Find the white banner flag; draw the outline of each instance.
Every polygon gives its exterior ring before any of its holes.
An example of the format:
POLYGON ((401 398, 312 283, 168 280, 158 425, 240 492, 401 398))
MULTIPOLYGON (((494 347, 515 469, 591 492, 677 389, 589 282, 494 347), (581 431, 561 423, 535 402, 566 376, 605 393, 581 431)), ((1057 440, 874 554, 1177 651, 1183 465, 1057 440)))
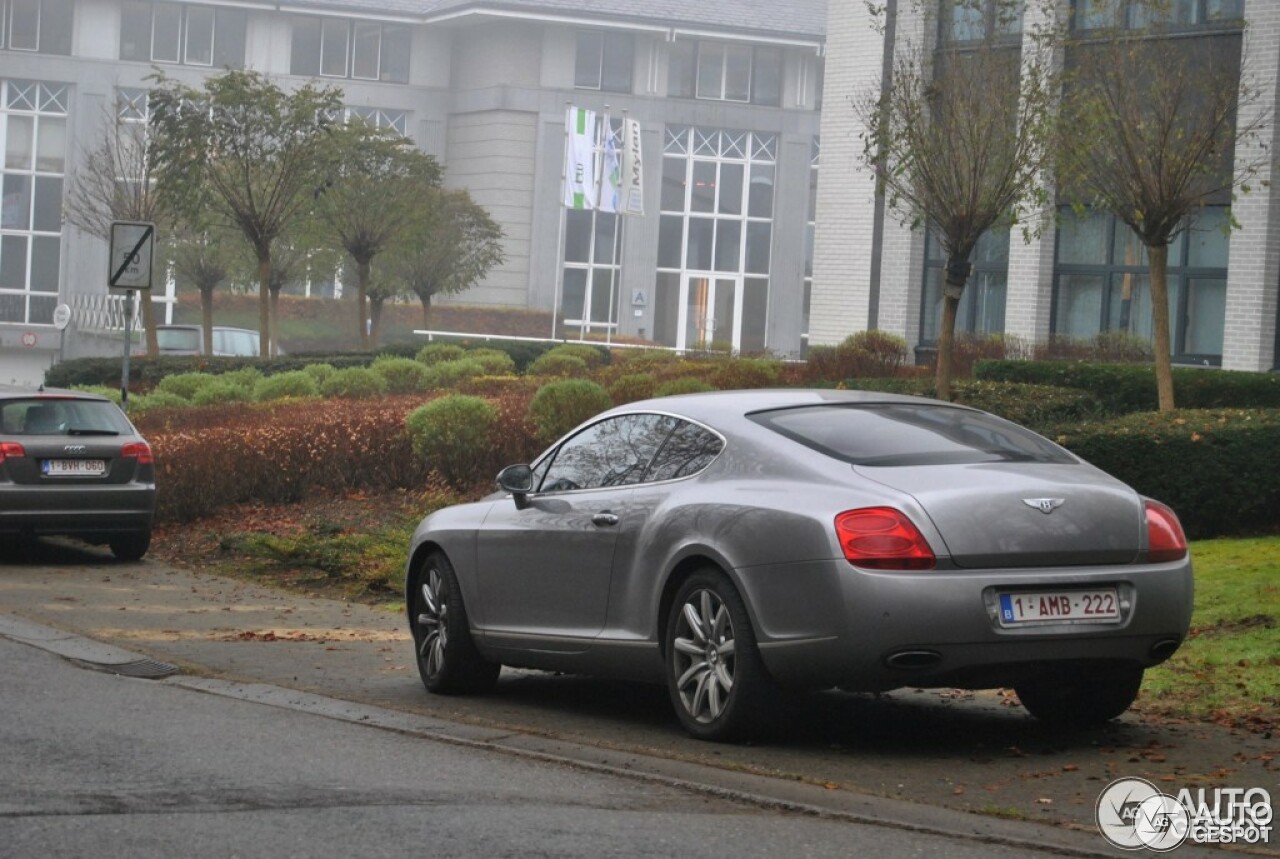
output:
POLYGON ((604 212, 615 213, 619 211, 622 188, 622 177, 621 158, 617 143, 612 133, 608 116, 605 115, 602 122, 602 133, 604 137, 600 186, 600 193, 598 209, 604 212))
POLYGON ((598 178, 594 148, 596 131, 596 112, 589 110, 569 107, 566 117, 567 145, 564 196, 564 206, 575 209, 590 209, 594 207, 598 183, 598 178))
POLYGON ((621 197, 618 211, 625 215, 636 215, 641 217, 644 213, 641 133, 639 121, 625 117, 622 130, 621 197))

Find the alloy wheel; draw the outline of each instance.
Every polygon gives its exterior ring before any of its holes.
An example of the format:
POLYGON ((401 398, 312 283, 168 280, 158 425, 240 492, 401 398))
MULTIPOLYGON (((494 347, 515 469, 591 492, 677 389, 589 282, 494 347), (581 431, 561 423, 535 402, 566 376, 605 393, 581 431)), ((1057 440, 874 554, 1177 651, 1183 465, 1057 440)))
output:
POLYGON ((736 650, 733 626, 728 608, 717 594, 707 588, 691 593, 682 607, 674 639, 675 681, 681 703, 688 714, 698 722, 706 724, 714 721, 724 712, 733 689, 736 650))

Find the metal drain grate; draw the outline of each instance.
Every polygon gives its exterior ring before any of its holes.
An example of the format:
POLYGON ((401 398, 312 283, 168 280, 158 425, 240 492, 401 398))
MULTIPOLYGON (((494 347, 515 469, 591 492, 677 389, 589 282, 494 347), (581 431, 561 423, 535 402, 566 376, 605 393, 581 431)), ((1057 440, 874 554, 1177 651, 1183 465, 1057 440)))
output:
POLYGON ((179 666, 147 658, 143 658, 131 662, 108 664, 78 660, 74 660, 87 668, 128 677, 142 679, 159 679, 170 676, 179 672, 179 666))

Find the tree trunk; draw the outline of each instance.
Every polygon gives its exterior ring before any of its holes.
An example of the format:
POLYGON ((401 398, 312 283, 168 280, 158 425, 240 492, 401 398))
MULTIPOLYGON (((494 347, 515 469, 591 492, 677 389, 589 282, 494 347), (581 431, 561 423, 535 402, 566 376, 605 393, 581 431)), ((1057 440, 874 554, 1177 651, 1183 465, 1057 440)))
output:
POLYGON ((380 334, 382 314, 385 298, 370 298, 370 339, 369 348, 376 349, 380 340, 380 334))
POLYGON ((159 352, 156 329, 156 316, 154 307, 151 297, 150 290, 140 290, 139 294, 142 305, 142 317, 147 356, 154 358, 158 356, 159 352))
POLYGON ((1153 325, 1153 343, 1159 410, 1163 412, 1171 411, 1175 408, 1172 369, 1167 277, 1168 245, 1148 246, 1153 325))
POLYGON ((261 358, 268 358, 270 354, 270 346, 275 337, 271 327, 270 298, 270 281, 271 271, 270 250, 259 251, 258 261, 259 289, 259 314, 260 348, 259 354, 261 358))
POLYGON ((274 358, 278 356, 279 350, 278 344, 279 318, 278 308, 279 306, 279 297, 282 286, 275 286, 269 289, 269 308, 270 322, 272 334, 269 351, 270 357, 274 358))
POLYGON ((948 262, 943 289, 943 314, 938 335, 935 380, 936 398, 943 400, 950 401, 952 397, 951 386, 953 371, 954 334, 959 302, 968 279, 971 268, 966 256, 962 258, 957 256, 951 257, 948 262))
POLYGON ((370 350, 370 338, 369 325, 367 321, 366 309, 368 286, 370 271, 370 261, 366 259, 362 260, 357 259, 357 313, 359 325, 359 342, 364 350, 370 350))
POLYGON ((426 330, 431 330, 432 313, 431 294, 419 294, 420 302, 422 306, 423 314, 423 328, 426 330))
POLYGON ((212 339, 213 317, 213 286, 200 286, 201 313, 202 325, 202 339, 204 346, 203 352, 207 355, 212 354, 213 348, 212 339))

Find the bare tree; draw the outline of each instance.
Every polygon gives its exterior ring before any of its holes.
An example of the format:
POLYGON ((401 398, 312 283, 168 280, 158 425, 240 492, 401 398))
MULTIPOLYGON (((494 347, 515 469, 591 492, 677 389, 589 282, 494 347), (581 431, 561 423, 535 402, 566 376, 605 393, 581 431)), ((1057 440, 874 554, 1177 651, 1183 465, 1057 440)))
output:
POLYGON ((271 326, 270 292, 273 245, 282 233, 307 210, 324 179, 323 146, 341 110, 341 91, 333 87, 319 88, 307 84, 288 94, 258 72, 233 70, 206 79, 200 91, 157 73, 151 95, 151 156, 158 181, 182 201, 184 211, 196 219, 202 216, 238 229, 254 250, 258 269, 261 357, 268 357, 277 335, 271 326))
POLYGON ((1167 272, 1169 246, 1207 203, 1229 203, 1236 192, 1244 192, 1266 163, 1265 156, 1243 164, 1233 160, 1241 142, 1254 141, 1271 122, 1271 109, 1260 103, 1260 92, 1249 71, 1241 35, 1167 39, 1177 9, 1167 0, 1135 0, 1124 10, 1116 0, 1095 0, 1094 18, 1113 25, 1082 30, 1069 51, 1070 64, 1064 93, 1062 146, 1059 161, 1063 187, 1073 200, 1110 213, 1129 227, 1146 248, 1149 265, 1153 342, 1159 407, 1163 412, 1174 408, 1167 272), (1142 30, 1126 29, 1122 11, 1146 25, 1142 30))
POLYGON ((473 201, 467 191, 436 188, 420 201, 415 217, 388 261, 385 276, 402 284, 406 290, 419 298, 422 307, 424 328, 431 329, 432 298, 437 295, 454 294, 470 288, 494 267, 504 262, 505 254, 502 245, 503 231, 482 206, 473 201))
MULTIPOLYGON (((853 106, 864 128, 862 161, 873 171, 890 207, 910 226, 933 230, 946 256, 943 314, 937 341, 936 393, 939 398, 950 399, 955 324, 960 300, 972 269, 971 258, 981 236, 995 226, 1021 224, 1028 233, 1038 233, 1050 194, 1043 177, 1051 156, 1056 114, 1057 50, 1061 34, 1051 0, 952 0, 955 15, 968 14, 981 37, 938 47, 898 39, 888 81, 853 96, 853 106)), ((929 20, 937 4, 928 0, 901 0, 895 4, 929 20)), ((869 3, 882 33, 888 33, 885 8, 869 3)), ((938 28, 926 25, 923 32, 932 35, 938 28)))
POLYGON ((350 255, 356 266, 358 335, 363 346, 369 348, 371 333, 365 322, 371 263, 376 256, 399 236, 413 220, 416 209, 424 205, 426 196, 440 184, 441 169, 434 158, 416 149, 410 141, 396 134, 356 120, 334 131, 329 138, 328 176, 315 205, 315 214, 331 235, 350 255))
POLYGON ((226 229, 207 229, 203 230, 179 229, 174 231, 168 249, 175 275, 180 280, 194 285, 200 294, 203 345, 205 354, 213 354, 213 295, 216 288, 233 276, 239 259, 243 254, 243 243, 239 234, 226 229))
MULTIPOLYGON (((154 181, 148 156, 147 125, 141 121, 124 119, 119 104, 113 104, 104 111, 101 137, 86 150, 70 180, 63 208, 64 217, 78 229, 109 242, 112 221, 165 222, 169 211, 154 181)), ((149 294, 141 303, 145 343, 148 356, 155 357, 158 353, 154 307, 149 294)))

